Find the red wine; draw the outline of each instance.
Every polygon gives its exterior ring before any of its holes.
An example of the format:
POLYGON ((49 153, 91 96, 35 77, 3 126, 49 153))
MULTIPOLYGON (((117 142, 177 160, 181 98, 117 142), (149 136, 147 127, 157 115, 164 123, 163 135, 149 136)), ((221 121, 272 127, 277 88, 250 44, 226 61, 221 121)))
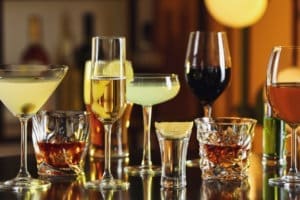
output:
POLYGON ((196 67, 192 67, 186 75, 187 82, 194 93, 198 98, 200 100, 201 104, 205 105, 213 103, 221 94, 225 89, 229 83, 231 75, 231 68, 229 67, 225 67, 225 69, 218 66, 198 66, 196 67))
POLYGON ((281 83, 279 84, 271 85, 267 87, 267 94, 271 105, 277 116, 288 123, 293 124, 299 124, 300 122, 300 108, 299 104, 300 100, 300 84, 298 83, 281 83))

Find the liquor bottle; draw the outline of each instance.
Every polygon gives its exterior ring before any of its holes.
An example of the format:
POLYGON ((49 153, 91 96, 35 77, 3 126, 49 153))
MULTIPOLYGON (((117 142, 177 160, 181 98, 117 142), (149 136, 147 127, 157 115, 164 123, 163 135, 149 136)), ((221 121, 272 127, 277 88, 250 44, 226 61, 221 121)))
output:
POLYGON ((270 105, 266 102, 264 105, 264 109, 263 130, 263 153, 262 162, 264 165, 271 166, 282 166, 286 165, 286 135, 285 124, 282 120, 275 117, 273 113, 270 105))
POLYGON ((29 17, 28 24, 28 36, 29 44, 22 53, 21 58, 22 63, 27 64, 49 64, 49 58, 48 54, 42 44, 42 36, 43 38, 42 29, 42 22, 41 18, 37 15, 32 15, 29 17))
MULTIPOLYGON (((83 96, 83 77, 84 73, 85 63, 91 59, 91 40, 93 36, 94 32, 94 17, 92 13, 88 12, 83 15, 82 21, 82 25, 83 29, 82 31, 83 37, 81 45, 79 45, 75 50, 74 55, 75 60, 75 64, 79 71, 80 75, 81 85, 78 89, 81 93, 81 96, 83 96)), ((82 108, 85 108, 84 103, 82 103, 82 108)))
POLYGON ((60 21, 61 22, 60 27, 61 32, 59 37, 57 49, 57 63, 62 64, 69 66, 69 70, 64 79, 60 85, 57 90, 57 109, 68 110, 82 110, 83 98, 81 94, 80 88, 82 84, 80 77, 80 73, 79 69, 75 67, 74 61, 74 57, 73 53, 74 49, 73 35, 72 34, 70 17, 68 13, 64 13, 60 21))
MULTIPOLYGON (((30 15, 28 19, 28 39, 29 43, 25 49, 22 53, 21 58, 21 63, 26 64, 49 64, 50 62, 49 55, 45 48, 44 49, 43 40, 43 27, 42 18, 38 15, 30 15)), ((56 104, 56 92, 54 92, 45 104, 42 109, 54 109, 56 104)))

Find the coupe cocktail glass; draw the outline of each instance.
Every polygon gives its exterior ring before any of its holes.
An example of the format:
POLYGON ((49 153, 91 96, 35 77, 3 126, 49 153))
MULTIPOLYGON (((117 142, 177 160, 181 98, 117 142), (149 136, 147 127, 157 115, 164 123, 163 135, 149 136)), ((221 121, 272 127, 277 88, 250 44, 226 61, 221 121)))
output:
POLYGON ((131 166, 124 168, 128 173, 133 175, 136 174, 159 174, 161 171, 160 167, 152 165, 151 156, 151 147, 150 136, 151 130, 150 130, 152 110, 152 106, 158 104, 165 102, 173 98, 178 94, 180 87, 178 76, 175 74, 154 74, 135 74, 132 80, 128 82, 127 89, 127 100, 135 104, 141 105, 143 108, 144 134, 143 153, 142 161, 140 166, 131 166))

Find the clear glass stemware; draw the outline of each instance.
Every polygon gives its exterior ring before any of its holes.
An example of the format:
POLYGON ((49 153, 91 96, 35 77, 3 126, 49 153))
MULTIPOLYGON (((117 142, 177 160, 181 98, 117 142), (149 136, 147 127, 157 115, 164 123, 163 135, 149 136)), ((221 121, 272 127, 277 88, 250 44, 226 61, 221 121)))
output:
POLYGON ((50 186, 50 182, 43 180, 32 178, 27 167, 27 127, 28 121, 42 106, 48 99, 57 87, 65 75, 68 69, 68 66, 58 65, 0 65, 0 98, 3 104, 19 119, 21 126, 21 142, 20 165, 20 169, 17 175, 14 179, 3 182, 0 183, 0 189, 10 189, 16 191, 40 189, 46 189, 50 186))
POLYGON ((126 87, 125 64, 125 38, 121 37, 105 37, 101 36, 92 38, 91 79, 91 95, 90 99, 92 112, 100 122, 104 124, 105 133, 104 166, 104 172, 101 180, 90 181, 85 184, 87 188, 106 190, 119 190, 128 189, 129 183, 125 181, 114 178, 111 172, 111 132, 113 123, 120 118, 126 107, 126 87))
POLYGON ((282 186, 286 188, 300 187, 300 175, 297 166, 298 159, 297 152, 298 154, 297 143, 297 135, 296 131, 300 123, 300 105, 299 107, 300 96, 300 46, 275 46, 272 50, 269 60, 267 71, 266 90, 268 100, 276 116, 286 122, 291 128, 291 158, 290 167, 286 175, 279 177, 269 179, 269 184, 277 186, 282 186))
MULTIPOLYGON (((212 113, 212 105, 215 100, 221 95, 228 85, 230 81, 231 77, 231 58, 228 44, 227 35, 225 32, 208 32, 196 31, 190 33, 186 52, 185 67, 185 72, 186 80, 188 84, 192 91, 200 101, 201 106, 203 106, 204 112, 204 117, 211 117, 212 113)), ((199 166, 199 159, 186 161, 188 166, 199 166)))
POLYGON ((143 120, 144 130, 143 153, 142 160, 140 166, 129 166, 125 168, 125 171, 132 175, 147 174, 151 175, 155 175, 160 174, 161 170, 160 166, 153 166, 151 158, 151 142, 150 138, 151 134, 151 128, 152 106, 158 104, 165 102, 173 98, 178 94, 180 87, 178 76, 175 74, 160 74, 150 73, 148 74, 135 74, 132 80, 129 81, 127 87, 127 97, 128 101, 142 106, 143 108, 143 120))

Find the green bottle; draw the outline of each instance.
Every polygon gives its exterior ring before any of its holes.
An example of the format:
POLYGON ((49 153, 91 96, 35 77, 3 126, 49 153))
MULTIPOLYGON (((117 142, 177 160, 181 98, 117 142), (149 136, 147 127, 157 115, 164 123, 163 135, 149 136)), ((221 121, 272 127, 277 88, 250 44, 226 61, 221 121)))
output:
POLYGON ((265 102, 264 107, 263 132, 263 153, 262 162, 264 165, 271 166, 285 166, 286 164, 286 134, 285 125, 284 121, 281 120, 275 117, 274 117, 270 104, 265 102))

